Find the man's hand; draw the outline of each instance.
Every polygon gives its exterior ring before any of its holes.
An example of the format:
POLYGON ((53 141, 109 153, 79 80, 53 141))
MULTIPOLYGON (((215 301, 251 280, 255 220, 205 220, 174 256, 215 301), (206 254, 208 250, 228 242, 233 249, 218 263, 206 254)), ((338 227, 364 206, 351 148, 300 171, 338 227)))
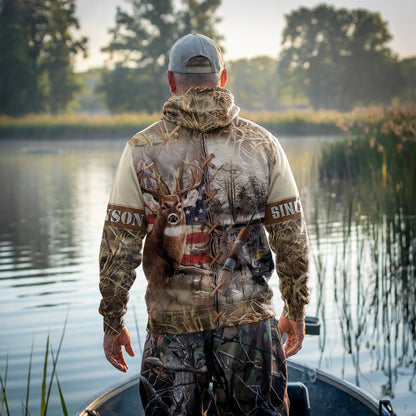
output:
POLYGON ((123 354, 122 346, 124 346, 126 351, 129 355, 133 357, 135 355, 131 345, 130 336, 127 328, 124 328, 119 334, 115 335, 111 335, 105 334, 104 337, 104 343, 103 343, 105 355, 108 361, 116 368, 121 371, 127 373, 128 367, 123 354))
POLYGON ((282 315, 278 321, 278 328, 282 337, 284 332, 288 335, 284 347, 284 351, 287 358, 294 355, 302 348, 302 344, 305 336, 305 321, 293 321, 282 315))

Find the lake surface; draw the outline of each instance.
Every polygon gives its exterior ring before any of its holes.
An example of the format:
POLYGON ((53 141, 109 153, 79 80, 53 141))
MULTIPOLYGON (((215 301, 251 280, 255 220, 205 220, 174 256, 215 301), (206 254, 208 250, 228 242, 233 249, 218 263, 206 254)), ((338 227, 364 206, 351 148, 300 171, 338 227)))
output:
MULTIPOLYGON (((48 334, 55 355, 67 317, 67 325, 57 367, 57 372, 70 415, 92 396, 110 386, 125 380, 127 376, 114 369, 105 359, 102 349, 102 320, 97 310, 100 298, 98 287, 98 252, 107 201, 113 177, 125 140, 86 141, 77 140, 41 141, 0 141, 0 206, 0 373, 4 382, 7 373, 6 389, 11 414, 21 414, 25 400, 30 354, 33 345, 30 398, 30 410, 33 415, 39 413, 44 356, 48 334)), ((351 280, 341 281, 338 274, 341 256, 349 256, 352 264, 366 252, 366 243, 359 228, 345 251, 342 202, 334 189, 330 192, 311 185, 316 181, 311 172, 311 167, 320 148, 333 139, 320 137, 282 137, 281 141, 287 153, 300 189, 308 219, 312 253, 311 301, 307 308, 307 314, 321 318, 322 329, 320 337, 307 336, 302 350, 295 359, 320 368, 359 385, 376 397, 391 399, 398 414, 405 416, 416 415, 415 341, 400 323, 400 316, 380 324, 369 318, 378 317, 366 302, 369 286, 361 287, 367 270, 364 261, 360 272, 343 269, 351 280), (330 214, 321 207, 329 205, 334 206, 330 214), (395 339, 386 341, 386 334, 393 334, 395 339), (405 353, 397 353, 400 348, 405 348, 405 353)), ((136 357, 127 359, 130 375, 138 373, 147 317, 144 303, 145 279, 139 267, 137 279, 132 289, 126 322, 132 336, 136 357)), ((58 392, 54 381, 48 415, 62 415, 58 392)), ((276 310, 280 314, 281 304, 276 275, 274 281, 276 310)))

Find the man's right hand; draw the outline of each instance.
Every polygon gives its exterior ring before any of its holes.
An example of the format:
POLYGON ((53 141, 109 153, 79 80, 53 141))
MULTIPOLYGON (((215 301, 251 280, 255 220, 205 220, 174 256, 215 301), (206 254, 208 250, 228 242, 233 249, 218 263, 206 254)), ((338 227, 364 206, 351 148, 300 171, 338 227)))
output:
POLYGON ((106 358, 114 367, 121 371, 127 373, 128 367, 123 354, 122 347, 123 345, 126 351, 132 358, 135 354, 132 347, 129 333, 126 327, 120 333, 115 335, 104 334, 104 341, 103 345, 106 358))

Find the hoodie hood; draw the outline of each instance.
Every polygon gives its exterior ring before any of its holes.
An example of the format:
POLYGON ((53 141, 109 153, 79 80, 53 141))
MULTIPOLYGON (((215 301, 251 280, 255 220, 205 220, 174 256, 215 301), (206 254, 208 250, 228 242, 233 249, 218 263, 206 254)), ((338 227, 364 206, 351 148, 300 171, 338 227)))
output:
POLYGON ((227 127, 238 114, 240 109, 234 103, 234 97, 230 91, 221 87, 194 87, 174 95, 163 105, 163 118, 168 121, 186 128, 206 132, 219 128, 227 127))

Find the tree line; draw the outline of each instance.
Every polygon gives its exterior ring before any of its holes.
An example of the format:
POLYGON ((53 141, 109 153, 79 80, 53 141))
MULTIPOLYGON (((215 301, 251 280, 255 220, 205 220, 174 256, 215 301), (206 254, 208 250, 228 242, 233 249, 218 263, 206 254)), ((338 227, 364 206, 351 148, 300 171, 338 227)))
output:
POLYGON ((75 16, 76 0, 0 0, 0 113, 16 116, 31 113, 45 112, 56 113, 64 111, 69 103, 81 86, 77 83, 72 64, 73 57, 78 53, 86 53, 87 40, 85 37, 75 38, 71 30, 79 28, 79 23, 75 16))
MULTIPOLYGON (((111 113, 130 112, 157 112, 170 94, 165 77, 169 50, 177 38, 191 32, 205 33, 223 46, 223 38, 216 28, 220 20, 216 13, 222 0, 183 0, 179 3, 172 0, 129 0, 130 11, 117 7, 114 27, 108 30, 112 40, 102 49, 109 57, 106 67, 81 74, 74 73, 73 60, 77 53, 87 53, 87 39, 83 37, 75 38, 74 31, 79 29, 79 22, 75 16, 76 0, 0 0, 0 113, 16 116, 32 112, 62 112, 77 103, 80 111, 100 111, 107 108, 111 113)), ((401 60, 387 45, 392 37, 386 22, 379 13, 363 9, 345 9, 322 4, 312 8, 301 7, 285 16, 286 22, 282 35, 281 52, 276 58, 261 56, 251 59, 240 59, 227 63, 229 86, 242 109, 253 111, 274 111, 289 107, 307 107, 347 111, 357 106, 386 105, 416 101, 416 57, 401 60)))

